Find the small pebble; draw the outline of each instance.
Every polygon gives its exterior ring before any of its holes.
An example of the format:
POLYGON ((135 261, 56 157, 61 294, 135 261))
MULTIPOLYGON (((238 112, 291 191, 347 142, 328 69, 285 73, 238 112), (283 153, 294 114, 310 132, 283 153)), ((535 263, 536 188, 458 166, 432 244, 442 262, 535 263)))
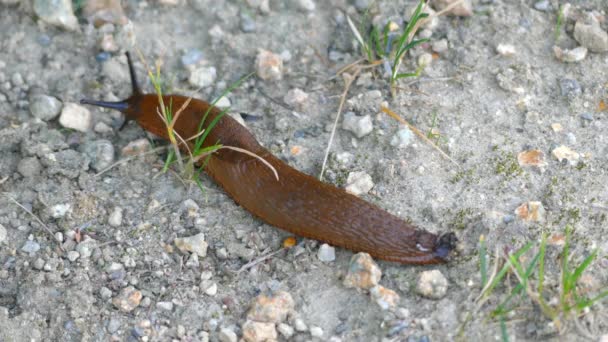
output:
POLYGON ((161 302, 157 302, 156 305, 157 308, 164 311, 169 311, 170 313, 173 309, 173 303, 169 301, 165 301, 161 302))
POLYGON ((593 115, 591 113, 587 112, 585 113, 584 113, 580 115, 581 119, 588 121, 593 121, 594 119, 593 115))
POLYGON ((438 270, 433 270, 429 271, 424 271, 420 273, 417 284, 416 289, 417 293, 427 298, 434 299, 441 299, 446 295, 448 287, 448 282, 444 275, 438 270))
POLYGON ((29 101, 29 109, 31 113, 34 117, 38 118, 44 121, 48 121, 53 119, 57 117, 61 111, 63 105, 59 100, 54 97, 42 94, 38 94, 30 96, 29 101))
POLYGON ((242 31, 246 33, 255 32, 256 28, 256 23, 254 19, 247 13, 245 12, 241 12, 240 17, 240 27, 242 31))
POLYGON ((496 50, 501 56, 510 57, 514 56, 516 54, 516 50, 514 46, 510 44, 499 44, 496 49, 496 50))
POLYGON ((104 286, 99 290, 100 297, 106 300, 111 298, 112 296, 112 291, 108 288, 104 286))
POLYGON ((357 196, 363 194, 367 193, 373 188, 374 184, 372 179, 370 175, 363 171, 357 171, 355 172, 350 172, 347 178, 345 190, 350 193, 357 196))
POLYGON ((94 56, 96 60, 96 61, 100 63, 108 61, 111 57, 111 55, 109 52, 103 51, 94 56))
POLYGON ((84 107, 74 103, 65 103, 62 110, 60 115, 59 122, 63 127, 72 129, 83 132, 87 132, 92 125, 92 116, 88 109, 84 107))
POLYGON ((181 62, 183 66, 187 66, 194 65, 198 64, 203 58, 203 52, 198 49, 194 48, 186 51, 181 57, 181 62))
POLYGON ((304 321, 300 318, 296 318, 294 321, 294 326, 296 331, 300 332, 304 332, 308 330, 308 328, 304 321))
POLYGON ((392 290, 379 285, 377 285, 370 289, 370 294, 372 299, 380 306, 382 310, 386 310, 397 307, 400 300, 400 296, 396 292, 392 290))
POLYGON ((568 161, 570 165, 576 165, 577 163, 580 158, 580 154, 577 152, 563 145, 560 146, 552 150, 552 154, 554 158, 561 162, 564 160, 568 161))
POLYGON ((299 111, 303 110, 307 103, 309 96, 307 93, 298 88, 293 88, 295 89, 290 89, 284 97, 284 102, 288 105, 294 108, 299 111))
POLYGON ((577 80, 573 79, 563 78, 564 79, 560 79, 560 87, 562 96, 571 97, 575 97, 582 94, 582 89, 580 85, 577 80))
POLYGON ((356 253, 351 259, 349 265, 348 272, 344 279, 343 285, 348 288, 352 288, 369 289, 377 285, 382 275, 382 271, 373 260, 369 254, 365 253, 356 253))
POLYGON ((289 325, 285 323, 280 323, 279 325, 278 323, 277 329, 278 331, 284 338, 289 340, 294 334, 295 333, 294 328, 289 325))
POLYGON ((53 1, 45 0, 33 0, 33 9, 35 13, 42 21, 68 30, 74 31, 79 30, 78 21, 74 14, 71 0, 57 0, 53 1))
POLYGON ((539 150, 527 150, 519 153, 517 158, 520 166, 531 166, 536 167, 542 170, 547 164, 545 160, 545 157, 543 152, 539 150))
POLYGON ((124 156, 133 156, 141 154, 146 152, 150 150, 151 149, 151 145, 148 139, 142 138, 130 142, 121 150, 121 154, 124 156))
POLYGON ((593 52, 604 52, 608 51, 608 33, 600 28, 599 23, 594 23, 589 25, 584 23, 581 21, 577 21, 574 28, 574 37, 580 44, 588 49, 593 52))
POLYGON ((42 270, 45 264, 45 261, 43 259, 39 258, 37 258, 34 263, 33 265, 34 269, 41 270, 42 270))
POLYGON ((323 262, 331 262, 335 260, 335 248, 327 244, 322 244, 319 248, 318 253, 317 255, 319 260, 323 262))
POLYGON ((122 223, 123 213, 123 209, 119 207, 115 207, 108 219, 108 224, 113 227, 119 227, 122 223))
POLYGON ((67 254, 67 259, 71 262, 73 262, 77 260, 80 256, 80 254, 76 251, 68 251, 67 254))
POLYGON ((298 0, 297 2, 299 8, 305 11, 311 12, 315 10, 316 6, 315 7, 315 2, 312 0, 298 0))
POLYGON ((360 116, 355 115, 355 113, 351 112, 346 112, 342 124, 342 128, 349 131, 353 132, 357 138, 361 138, 367 135, 372 132, 373 126, 372 119, 370 115, 360 116))
POLYGON ((105 169, 111 165, 114 161, 114 146, 109 140, 101 139, 100 140, 88 141, 82 144, 80 148, 81 152, 87 156, 91 161, 90 165, 92 169, 98 172, 105 169))
POLYGON ((218 335, 218 339, 222 342, 237 342, 238 338, 235 332, 229 328, 221 328, 220 331, 218 335))
POLYGON ((552 130, 557 133, 563 131, 563 126, 561 124, 557 123, 552 123, 551 126, 552 130))
POLYGON ((324 333, 321 327, 315 326, 311 326, 310 329, 310 333, 312 337, 321 339, 323 337, 323 333, 324 333))
POLYGON ((363 11, 368 9, 374 1, 375 0, 355 0, 354 3, 355 6, 357 10, 363 11))
POLYGON ((42 166, 40 162, 37 157, 27 157, 20 160, 17 166, 17 171, 25 178, 31 178, 29 179, 36 178, 40 174, 42 166))
POLYGON ((217 76, 216 67, 201 67, 199 68, 195 68, 191 71, 189 76, 188 81, 192 86, 199 88, 205 88, 212 85, 215 81, 217 76))
POLYGON ((7 238, 7 231, 5 227, 1 224, 0 225, 0 244, 2 244, 7 238))
POLYGON ((425 53, 427 52, 420 54, 417 59, 417 63, 419 67, 423 68, 427 67, 431 65, 433 60, 433 57, 431 53, 425 53))
POLYGON ((405 127, 400 128, 392 137, 390 141, 390 145, 401 149, 408 147, 412 142, 414 138, 414 134, 407 126, 403 126, 405 127))
POLYGON ((217 294, 218 290, 217 282, 216 284, 215 282, 210 285, 210 286, 205 289, 205 294, 207 294, 209 296, 214 296, 217 294))
POLYGON ((260 49, 256 58, 256 72, 259 77, 264 80, 278 80, 282 78, 283 68, 283 62, 282 58, 278 55, 266 50, 260 49))
POLYGON ((540 1, 539 1, 534 4, 534 8, 537 10, 545 12, 549 11, 551 9, 551 5, 549 1, 550 0, 542 0, 540 1))
POLYGON ((40 249, 40 244, 36 242, 31 240, 27 240, 21 249, 22 251, 29 254, 33 254, 39 251, 40 249))
POLYGON ((115 307, 124 312, 130 312, 134 310, 140 303, 143 296, 141 292, 132 286, 127 287, 122 289, 119 295, 113 298, 112 302, 115 307))
POLYGON ((106 24, 117 24, 124 25, 128 23, 128 19, 124 13, 120 0, 87 0, 81 14, 97 27, 101 27, 106 24))
POLYGON ((274 323, 259 322, 255 321, 247 320, 242 327, 243 335, 243 339, 247 342, 256 342, 275 341, 278 336, 274 323))
POLYGON ((448 44, 448 40, 444 38, 445 39, 440 39, 436 41, 432 42, 432 50, 437 53, 443 53, 447 52, 449 48, 448 44))
POLYGON ((540 201, 530 201, 520 205, 514 212, 517 217, 524 221, 529 222, 544 222, 545 218, 545 209, 540 201))
POLYGON ((208 244, 205 240, 204 233, 200 233, 193 236, 181 238, 175 238, 174 242, 178 249, 183 252, 187 252, 196 253, 200 257, 205 257, 207 253, 208 244))
POLYGON ((588 49, 585 47, 579 47, 572 49, 563 49, 555 45, 553 48, 555 56, 559 60, 563 62, 570 63, 575 63, 584 60, 587 55, 588 49))
POLYGON ((259 322, 278 323, 284 321, 287 315, 294 310, 294 302, 290 294, 284 291, 279 291, 269 296, 263 295, 260 295, 256 298, 247 314, 247 319, 259 322))
MULTIPOLYGON (((471 0, 464 0, 461 4, 449 10, 445 15, 458 16, 467 17, 473 15, 473 10, 471 0)), ((434 2, 434 6, 437 11, 442 11, 453 3, 460 0, 438 0, 434 2)))

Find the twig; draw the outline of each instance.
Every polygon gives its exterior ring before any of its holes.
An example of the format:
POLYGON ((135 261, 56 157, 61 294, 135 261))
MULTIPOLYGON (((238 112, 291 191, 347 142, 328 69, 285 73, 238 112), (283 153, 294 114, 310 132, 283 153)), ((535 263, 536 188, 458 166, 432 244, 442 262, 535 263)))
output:
POLYGON ((450 157, 434 143, 429 139, 420 131, 414 126, 410 124, 404 119, 394 112, 387 107, 381 106, 381 111, 389 115, 394 118, 401 123, 409 127, 413 132, 439 152, 442 156, 450 161, 459 168, 461 167, 457 162, 450 157))
POLYGON ((285 250, 289 249, 291 247, 282 247, 280 249, 262 256, 243 265, 239 270, 235 271, 236 274, 239 274, 244 271, 268 259, 276 255, 285 250))
MULTIPOLYGON (((4 193, 5 196, 16 205, 35 219, 42 227, 51 238, 52 241, 55 241, 55 237, 53 233, 47 225, 37 216, 27 208, 21 204, 7 193, 4 193)), ((65 249, 59 244, 58 243, 59 248, 63 251, 65 252, 65 249)))
POLYGON ((138 157, 143 156, 161 151, 167 148, 167 146, 161 146, 148 151, 143 152, 136 155, 131 156, 121 159, 100 171, 96 174, 95 173, 95 177, 97 177, 101 175, 115 167, 121 164, 125 163, 138 157))
POLYGON ((199 161, 200 159, 221 149, 227 149, 236 151, 253 157, 260 161, 270 169, 273 173, 277 181, 279 181, 279 176, 277 170, 270 163, 260 156, 248 150, 241 148, 233 146, 225 146, 221 145, 214 149, 205 153, 193 157, 193 162, 195 163, 199 161))

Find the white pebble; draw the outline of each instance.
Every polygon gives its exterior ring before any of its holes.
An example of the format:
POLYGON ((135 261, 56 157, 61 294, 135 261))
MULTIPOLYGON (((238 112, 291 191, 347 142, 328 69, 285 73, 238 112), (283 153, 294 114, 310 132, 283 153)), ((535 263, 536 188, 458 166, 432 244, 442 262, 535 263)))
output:
POLYGON ((317 326, 312 326, 310 329, 310 333, 312 337, 321 338, 323 337, 323 332, 322 328, 321 328, 317 326))
POLYGON ((0 225, 0 243, 1 243, 5 241, 7 237, 7 231, 5 227, 1 224, 0 225))
POLYGON ((331 262, 335 260, 335 248, 327 244, 322 244, 319 249, 317 255, 319 260, 323 262, 331 262))
POLYGON ((553 48, 556 58, 563 62, 570 63, 574 63, 579 62, 585 59, 588 52, 588 48, 580 46, 576 48, 572 49, 563 49, 555 45, 553 48))
POLYGON ((92 125, 92 116, 88 109, 84 107, 74 103, 65 103, 62 110, 59 120, 61 126, 83 132, 87 132, 92 125))
POLYGON ((67 254, 67 258, 70 262, 74 262, 75 261, 80 257, 80 253, 76 251, 69 251, 67 254))
POLYGON ((374 184, 370 175, 363 171, 353 172, 349 173, 347 180, 347 184, 345 190, 350 193, 354 195, 358 195, 363 194, 369 192, 373 188, 374 184))
POLYGON ((210 296, 214 296, 217 294, 218 288, 217 283, 212 283, 205 291, 206 294, 210 296))
POLYGON ((208 244, 205 240, 203 232, 193 236, 181 238, 176 238, 174 241, 175 245, 183 252, 189 252, 196 253, 200 257, 205 257, 207 252, 208 244))
POLYGON ((497 48, 496 46, 496 51, 501 55, 506 57, 510 57, 515 55, 516 54, 516 50, 514 46, 510 44, 498 44, 497 48))
POLYGON ((123 209, 119 207, 115 207, 113 211, 110 215, 108 219, 108 224, 113 227, 119 227, 122 223, 123 213, 123 209))
POLYGON ((393 137, 391 138, 390 145, 399 148, 405 148, 410 145, 414 138, 414 135, 412 131, 406 126, 397 131, 393 137))
POLYGON ((256 58, 256 70, 257 74, 261 79, 266 80, 277 80, 282 78, 283 68, 283 62, 282 58, 278 55, 266 50, 260 49, 258 54, 256 58))
POLYGON ((278 332, 285 338, 288 339, 290 339, 294 334, 295 333, 294 328, 289 325, 284 323, 280 323, 277 327, 278 332))
POLYGON ((432 299, 441 299, 446 295, 448 287, 448 282, 444 275, 438 270, 432 270, 430 271, 425 271, 420 273, 416 289, 419 294, 425 297, 432 299))
POLYGON ((196 68, 191 71, 188 81, 192 86, 200 88, 204 88, 212 85, 216 79, 217 73, 215 67, 199 67, 201 68, 196 68))
POLYGON ((362 117, 356 116, 354 112, 349 112, 344 115, 344 118, 342 124, 342 128, 349 131, 353 132, 358 138, 362 138, 372 132, 373 126, 372 119, 370 115, 366 115, 362 117))
POLYGON ((303 10, 308 11, 310 12, 315 10, 316 7, 314 1, 312 0, 299 0, 298 3, 299 8, 303 10))

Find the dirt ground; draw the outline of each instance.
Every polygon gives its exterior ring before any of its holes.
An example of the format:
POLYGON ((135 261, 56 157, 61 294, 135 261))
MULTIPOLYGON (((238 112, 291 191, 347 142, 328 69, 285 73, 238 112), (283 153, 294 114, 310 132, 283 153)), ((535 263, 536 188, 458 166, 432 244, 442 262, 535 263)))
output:
MULTIPOLYGON (((90 21, 83 1, 73 1, 77 21, 59 26, 42 17, 29 0, 1 0, 0 13, 0 341, 234 341, 242 337, 251 303, 261 294, 289 292, 295 308, 277 326, 277 340, 310 341, 501 341, 501 327, 491 313, 517 282, 514 276, 499 286, 485 304, 478 307, 481 279, 477 247, 482 234, 492 256, 538 241, 544 231, 550 238, 547 255, 546 295, 549 301, 559 292, 559 256, 567 223, 573 226, 571 253, 578 263, 596 248, 599 254, 580 282, 591 293, 597 293, 608 284, 608 241, 604 236, 608 206, 608 109, 608 53, 590 49, 584 59, 571 63, 556 58, 554 45, 570 50, 582 44, 574 37, 574 23, 593 17, 602 32, 608 30, 608 4, 604 0, 572 1, 569 15, 557 20, 562 1, 504 0, 474 0, 472 17, 439 16, 434 27, 425 29, 431 40, 405 55, 403 72, 415 70, 419 61, 431 56, 420 77, 401 79, 393 94, 382 66, 364 70, 349 90, 344 110, 357 120, 369 114, 373 129, 360 136, 338 124, 324 180, 344 188, 350 172, 362 171, 371 177, 373 188, 359 196, 431 232, 455 232, 461 245, 450 263, 433 266, 413 266, 377 261, 382 273, 381 285, 398 293, 396 306, 384 311, 366 292, 342 285, 354 252, 336 247, 334 261, 319 261, 319 242, 307 240, 237 273, 246 263, 279 249, 288 233, 260 221, 240 207, 206 176, 201 175, 204 191, 173 171, 162 172, 165 152, 136 157, 106 170, 107 166, 124 158, 123 148, 136 140, 162 146, 133 122, 119 130, 123 117, 115 112, 89 107, 90 121, 82 131, 61 121, 66 108, 84 98, 116 100, 128 97, 131 89, 124 51, 132 51, 143 91, 153 91, 137 49, 150 65, 161 58, 164 88, 171 92, 212 100, 243 76, 256 70, 256 57, 262 48, 281 57, 280 79, 253 77, 227 95, 233 113, 245 113, 245 124, 265 147, 302 172, 318 176, 344 86, 339 69, 363 57, 345 16, 362 22, 368 1, 214 1, 208 0, 122 1, 123 17, 111 15, 118 23, 96 26, 90 21), (434 299, 422 296, 416 288, 422 271, 439 270, 447 280, 448 291, 434 299), (402 125, 379 109, 383 104, 431 137, 455 164, 418 137, 399 140, 402 125), (174 239, 193 236, 202 232, 208 249, 199 256, 179 249, 174 239), (308 95, 294 100, 286 94, 297 88, 308 95), (192 80, 198 70, 208 79, 192 80)), ((601 301, 576 319, 566 319, 561 331, 525 298, 507 318, 505 328, 511 341, 608 339, 607 309, 601 301)), ((371 21, 381 25, 391 20, 402 27, 415 1, 390 0, 370 4, 371 21)))

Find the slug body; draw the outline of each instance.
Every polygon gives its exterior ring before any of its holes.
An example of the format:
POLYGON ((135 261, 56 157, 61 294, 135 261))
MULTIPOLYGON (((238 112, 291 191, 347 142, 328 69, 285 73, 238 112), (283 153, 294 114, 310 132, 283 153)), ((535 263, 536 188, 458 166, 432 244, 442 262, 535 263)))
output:
MULTIPOLYGON (((366 252, 376 258, 408 264, 432 264, 446 262, 456 243, 455 235, 450 233, 439 236, 417 228, 380 208, 329 184, 324 183, 291 167, 262 147, 248 130, 228 115, 223 115, 210 131, 202 146, 208 146, 219 142, 225 146, 233 146, 248 150, 269 162, 278 171, 278 181, 271 169, 256 158, 236 151, 223 149, 212 154, 205 167, 205 171, 240 205, 265 222, 300 236, 317 240, 355 251, 366 252)), ((133 87, 133 95, 121 102, 109 102, 84 100, 80 102, 119 110, 125 114, 128 120, 134 120, 144 129, 158 136, 168 139, 166 126, 157 112, 159 101, 156 94, 141 94, 130 58, 127 54, 133 87)), ((174 129, 185 140, 198 134, 198 126, 207 111, 208 115, 202 127, 206 128, 221 112, 204 101, 191 99, 177 120, 174 129)), ((180 108, 189 98, 172 94, 163 98, 165 104, 171 103, 173 108, 180 108)))

